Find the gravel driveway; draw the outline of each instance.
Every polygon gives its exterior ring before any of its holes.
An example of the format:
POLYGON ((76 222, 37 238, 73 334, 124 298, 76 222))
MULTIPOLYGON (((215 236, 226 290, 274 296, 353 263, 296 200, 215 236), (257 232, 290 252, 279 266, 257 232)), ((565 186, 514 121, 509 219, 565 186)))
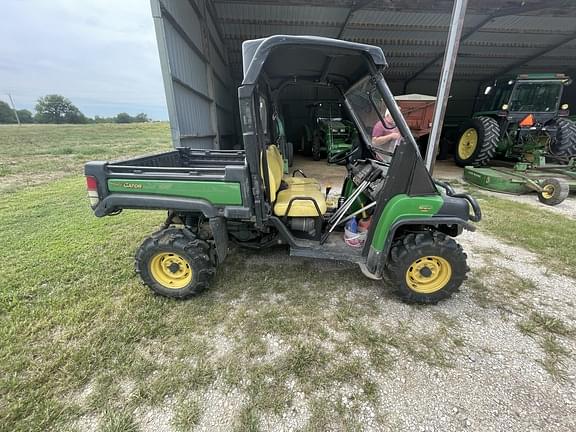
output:
MULTIPOLYGON (((308 430, 425 431, 576 431, 576 372, 574 331, 576 318, 573 300, 576 296, 576 280, 547 271, 534 255, 520 248, 506 245, 481 233, 466 233, 459 239, 469 256, 470 277, 463 289, 450 300, 433 307, 416 307, 400 303, 377 282, 365 281, 353 265, 334 262, 315 261, 313 265, 320 278, 336 273, 352 275, 349 288, 337 287, 313 295, 324 304, 314 311, 309 326, 319 325, 324 331, 313 330, 292 336, 264 328, 258 337, 264 348, 258 353, 245 354, 242 345, 248 334, 224 325, 202 339, 207 346, 210 361, 218 365, 218 378, 202 391, 191 391, 185 402, 194 401, 196 416, 189 429, 201 431, 255 430, 276 431, 308 430), (299 369, 285 361, 297 362, 291 353, 301 349, 301 342, 314 347, 299 369), (249 365, 232 386, 222 365, 249 365), (264 374, 259 388, 253 388, 256 370, 264 374), (344 316, 343 301, 354 305, 349 316, 344 316), (347 364, 346 373, 337 372, 339 364, 347 364), (266 399, 280 399, 282 403, 272 406, 266 399)), ((228 302, 230 321, 240 310, 244 318, 268 307, 278 307, 292 315, 295 307, 288 293, 274 292, 255 298, 249 292, 228 302)), ((146 431, 172 431, 182 399, 169 398, 160 406, 135 410, 134 417, 140 429, 146 431)), ((264 255, 235 256, 244 270, 258 272, 261 266, 284 266, 288 274, 303 267, 304 259, 286 257, 286 251, 279 249, 264 255)), ((75 425, 90 431, 98 420, 85 419, 75 425)), ((163 354, 158 361, 172 361, 163 354)))

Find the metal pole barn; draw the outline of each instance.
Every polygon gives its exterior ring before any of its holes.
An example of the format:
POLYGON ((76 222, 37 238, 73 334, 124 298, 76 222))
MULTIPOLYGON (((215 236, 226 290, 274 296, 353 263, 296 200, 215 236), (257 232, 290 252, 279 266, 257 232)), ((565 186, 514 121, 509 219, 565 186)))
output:
POLYGON ((448 99, 461 36, 468 0, 455 0, 452 12, 451 20, 441 74, 437 95, 436 103, 428 145, 425 160, 427 168, 432 175, 437 151, 441 134, 442 127, 448 99))

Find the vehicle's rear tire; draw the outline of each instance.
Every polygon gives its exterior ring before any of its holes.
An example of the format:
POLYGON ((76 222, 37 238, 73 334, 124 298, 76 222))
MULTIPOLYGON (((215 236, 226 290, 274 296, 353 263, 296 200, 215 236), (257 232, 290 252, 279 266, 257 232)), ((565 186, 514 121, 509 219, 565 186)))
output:
POLYGON ((398 296, 404 301, 410 303, 433 304, 448 298, 457 291, 466 278, 466 274, 469 270, 466 261, 467 257, 458 243, 451 238, 440 232, 423 231, 418 233, 409 233, 400 237, 395 240, 390 252, 390 256, 385 269, 385 278, 394 288, 398 296))
POLYGON ((555 156, 570 157, 576 157, 576 123, 575 123, 569 119, 560 118, 556 121, 558 128, 556 138, 552 145, 551 151, 555 156))
POLYGON ((460 129, 454 155, 455 161, 457 165, 462 167, 471 165, 476 166, 486 165, 495 155, 500 136, 500 129, 496 120, 489 117, 476 117, 465 122, 460 129))
POLYGON ((135 258, 135 267, 143 282, 155 293, 163 296, 175 298, 184 298, 193 296, 198 294, 208 287, 215 272, 215 267, 209 256, 209 246, 204 242, 194 238, 188 233, 180 229, 169 228, 153 234, 144 241, 137 251, 135 258))
POLYGON ((570 191, 569 184, 562 179, 554 178, 547 178, 541 183, 542 191, 538 193, 538 198, 541 203, 551 206, 557 205, 564 201, 568 196, 570 191))

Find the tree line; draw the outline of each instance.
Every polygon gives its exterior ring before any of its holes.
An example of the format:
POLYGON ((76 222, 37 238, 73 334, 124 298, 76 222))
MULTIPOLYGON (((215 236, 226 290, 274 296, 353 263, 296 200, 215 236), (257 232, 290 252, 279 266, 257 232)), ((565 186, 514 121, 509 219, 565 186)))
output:
POLYGON ((67 98, 60 95, 54 94, 39 98, 36 104, 34 114, 30 111, 25 109, 14 111, 6 102, 0 101, 0 124, 14 124, 18 122, 23 123, 58 124, 115 123, 139 123, 151 121, 145 113, 141 113, 133 117, 127 113, 120 113, 112 117, 106 117, 96 116, 92 118, 86 116, 67 98))

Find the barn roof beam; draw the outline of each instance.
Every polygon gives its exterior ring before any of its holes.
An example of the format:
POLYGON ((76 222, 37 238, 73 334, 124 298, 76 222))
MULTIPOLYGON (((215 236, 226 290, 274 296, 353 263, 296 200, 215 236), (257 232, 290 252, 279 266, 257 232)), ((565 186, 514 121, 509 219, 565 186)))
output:
MULTIPOLYGON (((465 41, 477 32, 481 28, 488 23, 496 18, 530 12, 538 10, 556 7, 568 6, 568 0, 544 0, 544 1, 523 7, 517 7, 505 8, 496 10, 479 23, 467 31, 461 38, 461 43, 465 41)), ((407 79, 404 85, 404 92, 406 92, 407 85, 430 67, 443 58, 444 53, 442 53, 419 69, 407 79)))
MULTIPOLYGON (((287 26, 298 27, 331 28, 341 28, 342 24, 338 22, 322 21, 301 21, 277 19, 250 19, 230 17, 224 17, 219 20, 225 24, 252 25, 287 26)), ((445 33, 450 27, 446 25, 430 25, 408 24, 386 24, 364 23, 354 23, 346 22, 345 28, 357 30, 386 31, 434 32, 445 33)), ((554 29, 508 28, 479 28, 476 32, 491 33, 524 34, 547 35, 559 35, 568 34, 571 32, 560 28, 554 29)), ((344 31, 340 31, 341 36, 344 31)))
POLYGON ((522 59, 500 70, 491 77, 489 78, 495 78, 506 74, 513 71, 518 68, 537 59, 558 48, 576 39, 576 32, 573 32, 572 34, 546 47, 534 54, 528 57, 522 59))
MULTIPOLYGON (((340 40, 352 16, 359 10, 367 6, 375 0, 358 0, 360 1, 355 1, 348 11, 347 15, 340 27, 336 38, 340 40)), ((332 56, 326 60, 322 72, 320 76, 320 82, 326 81, 325 80, 333 60, 332 56)))

